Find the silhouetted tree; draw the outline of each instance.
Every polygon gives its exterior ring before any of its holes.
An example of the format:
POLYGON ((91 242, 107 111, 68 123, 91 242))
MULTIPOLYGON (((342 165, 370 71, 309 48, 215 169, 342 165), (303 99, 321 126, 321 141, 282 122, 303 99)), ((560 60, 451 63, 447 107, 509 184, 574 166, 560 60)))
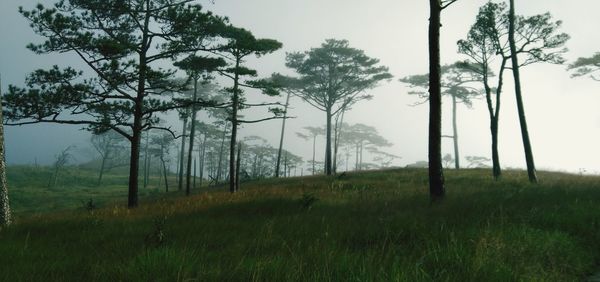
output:
POLYGON ((91 140, 92 145, 100 156, 100 168, 98 178, 98 185, 101 183, 103 175, 105 171, 116 167, 128 165, 128 161, 122 151, 126 148, 125 143, 127 140, 117 133, 113 131, 109 131, 101 134, 96 134, 92 135, 91 140))
POLYGON ((481 75, 485 93, 488 112, 490 119, 490 124, 492 151, 492 170, 494 179, 497 180, 501 177, 501 171, 498 147, 498 140, 499 122, 501 103, 501 98, 504 82, 504 72, 510 59, 510 52, 507 41, 508 27, 506 14, 507 12, 507 7, 505 3, 497 3, 489 2, 480 8, 474 24, 470 29, 466 39, 457 41, 459 53, 468 55, 474 62, 465 62, 463 66, 477 72, 481 75), (500 62, 498 66, 497 84, 495 88, 491 87, 490 80, 493 75, 490 69, 493 62, 496 57, 500 57, 500 62), (492 94, 496 96, 492 100, 492 94))
MULTIPOLYGON (((274 52, 282 47, 281 43, 272 39, 258 39, 250 32, 244 29, 228 26, 225 35, 228 42, 217 49, 224 56, 228 57, 234 64, 228 68, 219 72, 233 81, 233 87, 225 89, 230 93, 229 121, 231 122, 231 131, 229 159, 229 187, 231 193, 235 193, 237 173, 235 169, 236 161, 237 130, 240 123, 254 123, 264 121, 272 118, 249 121, 239 119, 239 111, 250 106, 260 106, 245 104, 244 101, 242 87, 261 88, 266 95, 280 95, 265 81, 243 81, 243 77, 257 77, 257 72, 242 65, 245 58, 249 56, 255 56, 259 57, 274 52)), ((278 110, 271 111, 276 115, 280 113, 278 110)))
POLYGON ((362 50, 351 48, 346 40, 327 39, 321 46, 302 53, 289 53, 286 57, 286 66, 293 69, 300 75, 299 80, 301 85, 298 89, 298 96, 314 107, 326 113, 326 137, 325 160, 325 174, 332 175, 332 119, 336 114, 345 109, 348 103, 371 98, 370 95, 364 94, 366 90, 376 87, 380 81, 389 79, 393 77, 388 72, 388 67, 378 66, 379 60, 366 56, 362 50))
MULTIPOLYGON (((469 84, 482 80, 479 73, 473 71, 469 68, 464 67, 461 62, 441 67, 441 84, 442 94, 452 97, 452 123, 453 135, 444 135, 441 137, 449 137, 453 139, 454 151, 454 161, 456 170, 460 168, 459 139, 458 133, 457 110, 457 104, 462 103, 471 108, 473 99, 480 95, 480 91, 469 84)), ((409 94, 416 95, 424 101, 415 104, 426 103, 429 99, 429 75, 427 74, 409 76, 401 79, 399 81, 409 84, 411 88, 416 88, 416 90, 410 91, 409 94)))
POLYGON ((562 22, 560 21, 553 22, 550 13, 528 17, 529 18, 515 16, 514 0, 510 0, 508 20, 509 24, 508 33, 508 38, 511 54, 512 70, 515 82, 515 91, 524 149, 529 179, 533 183, 537 183, 537 177, 525 114, 522 96, 520 76, 520 67, 537 62, 548 62, 560 64, 564 62, 562 55, 567 50, 563 46, 570 37, 564 33, 556 33, 562 22), (522 53, 526 55, 525 60, 521 63, 519 63, 518 55, 522 53))
POLYGON ((363 154, 364 148, 368 146, 379 147, 388 147, 393 145, 378 133, 377 128, 360 123, 352 125, 345 124, 344 129, 341 133, 339 138, 341 143, 355 147, 355 170, 363 170, 363 154))
POLYGON ((437 201, 443 199, 445 195, 444 179, 442 163, 441 148, 441 121, 442 117, 441 96, 441 74, 440 43, 441 11, 457 1, 458 0, 430 0, 430 13, 428 34, 429 44, 429 80, 430 84, 429 91, 429 103, 430 107, 429 118, 429 144, 428 148, 429 156, 429 179, 430 197, 432 201, 437 201))
MULTIPOLYGON (((226 62, 221 58, 207 58, 191 55, 181 61, 174 64, 187 72, 193 85, 192 100, 194 103, 191 107, 191 120, 189 140, 187 159, 186 180, 186 195, 190 195, 192 171, 192 155, 195 141, 196 121, 196 117, 198 109, 196 105, 199 99, 199 92, 203 96, 201 100, 209 100, 208 98, 209 92, 211 92, 217 87, 214 85, 209 83, 209 73, 214 71, 218 68, 226 65, 226 62), (199 79, 204 78, 203 84, 199 85, 199 79)), ((185 134, 182 138, 186 138, 185 134)))
POLYGON ((225 20, 202 10, 201 6, 187 1, 165 0, 137 0, 133 1, 111 0, 102 1, 90 0, 68 0, 56 2, 53 8, 47 8, 40 4, 29 12, 20 7, 20 13, 28 19, 34 31, 47 40, 40 44, 31 44, 27 47, 38 54, 55 53, 73 53, 91 70, 92 74, 86 74, 71 67, 62 69, 56 66, 48 70, 37 70, 28 76, 26 90, 12 86, 5 98, 7 118, 14 124, 24 124, 45 122, 67 124, 86 125, 89 130, 97 133, 113 130, 127 138, 131 143, 129 179, 128 207, 135 207, 138 203, 138 178, 141 134, 145 130, 156 128, 159 119, 156 114, 179 108, 190 106, 193 102, 182 99, 172 99, 172 93, 179 93, 184 85, 171 80, 174 71, 164 68, 170 59, 196 51, 206 50, 209 42, 218 36, 225 26, 225 20))
POLYGON ((296 133, 298 137, 299 137, 305 140, 309 140, 311 139, 313 140, 312 157, 312 174, 314 175, 317 170, 316 169, 315 155, 316 149, 316 138, 320 135, 325 135, 325 130, 324 128, 316 127, 304 127, 304 128, 308 133, 309 134, 300 133, 296 133))

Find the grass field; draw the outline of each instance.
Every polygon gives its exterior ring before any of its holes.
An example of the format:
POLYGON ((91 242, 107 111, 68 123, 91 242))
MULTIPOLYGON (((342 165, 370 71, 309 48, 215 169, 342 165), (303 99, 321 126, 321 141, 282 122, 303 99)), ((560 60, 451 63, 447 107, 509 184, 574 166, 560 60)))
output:
POLYGON ((16 216, 15 224, 0 232, 0 281, 351 281, 582 281, 600 269, 600 178, 556 173, 540 173, 541 184, 530 185, 524 172, 506 172, 500 182, 493 182, 488 171, 480 170, 446 171, 448 197, 441 203, 432 205, 428 202, 426 169, 404 169, 349 174, 342 178, 315 177, 276 179, 245 183, 240 193, 232 195, 222 189, 210 189, 185 198, 176 191, 167 195, 159 189, 142 189, 141 206, 133 210, 125 209, 126 191, 122 176, 109 176, 105 186, 96 187, 92 173, 71 171, 75 184, 49 188, 32 176, 39 168, 16 168, 9 174, 12 202, 16 216), (90 212, 82 207, 82 201, 91 197, 100 207, 90 212), (23 173, 28 179, 19 179, 23 173))

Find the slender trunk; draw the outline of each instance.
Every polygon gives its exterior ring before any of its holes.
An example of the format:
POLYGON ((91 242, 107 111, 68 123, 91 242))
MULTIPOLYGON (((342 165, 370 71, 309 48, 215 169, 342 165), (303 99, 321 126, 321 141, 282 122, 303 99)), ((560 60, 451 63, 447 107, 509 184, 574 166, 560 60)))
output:
POLYGON ((460 159, 458 143, 458 139, 457 118, 457 100, 455 95, 452 95, 452 111, 453 133, 454 152, 455 160, 455 169, 460 169, 460 159))
POLYGON ((316 139, 317 135, 314 135, 313 138, 313 147, 312 164, 312 175, 315 175, 316 167, 315 159, 316 147, 316 139))
POLYGON ((240 174, 241 156, 241 152, 242 146, 241 141, 238 145, 237 152, 236 166, 235 173, 236 171, 235 180, 235 190, 238 191, 239 191, 240 187, 240 174))
MULTIPOLYGON (((238 123, 237 119, 239 103, 239 84, 238 86, 239 79, 239 75, 236 70, 234 77, 233 94, 232 105, 231 120, 232 126, 230 143, 229 166, 229 189, 232 194, 236 191, 236 169, 235 165, 236 157, 237 129, 238 123)), ((235 69, 238 70, 240 66, 240 58, 236 59, 235 69)))
POLYGON ((332 124, 332 119, 331 108, 328 107, 326 113, 327 117, 326 126, 326 140, 325 161, 325 174, 329 176, 330 175, 332 174, 332 138, 331 134, 332 124))
POLYGON ((97 183, 97 185, 100 185, 103 177, 104 169, 105 171, 106 161, 107 160, 109 153, 109 151, 105 150, 105 152, 102 156, 101 164, 100 168, 99 175, 97 183))
POLYGON ((225 143, 227 130, 226 128, 227 124, 227 122, 225 122, 224 125, 223 133, 221 143, 219 154, 218 164, 217 169, 216 181, 219 182, 221 177, 222 169, 222 162, 223 160, 225 143))
POLYGON ((288 177, 287 173, 288 165, 288 155, 286 152, 285 156, 284 165, 284 177, 288 177))
MULTIPOLYGON (((191 127, 190 132, 188 152, 187 159, 186 184, 186 195, 190 195, 191 183, 192 162, 193 156, 193 151, 195 134, 196 116, 197 110, 195 104, 192 105, 191 127)), ((197 99, 198 83, 198 78, 194 76, 194 85, 193 100, 195 103, 197 99)))
POLYGON ((144 164, 144 170, 143 187, 146 188, 148 184, 148 172, 149 166, 148 161, 148 157, 149 137, 149 132, 146 132, 145 144, 144 153, 144 161, 143 166, 144 164))
POLYGON ((359 150, 360 146, 359 143, 356 143, 355 161, 355 170, 358 171, 359 171, 360 167, 359 169, 359 150))
POLYGON ((359 166, 359 170, 363 170, 363 148, 364 144, 361 140, 360 147, 360 157, 359 166))
POLYGON ((342 110, 338 116, 336 117, 335 130, 335 140, 334 144, 333 163, 333 172, 337 174, 337 160, 339 144, 340 143, 339 139, 341 135, 341 133, 343 122, 345 111, 346 110, 342 110))
POLYGON ((512 65, 515 87, 515 91, 522 136, 527 168, 529 179, 531 183, 538 183, 532 150, 527 125, 521 89, 521 83, 520 78, 518 57, 514 35, 515 29, 515 17, 514 0, 510 0, 509 19, 509 41, 511 52, 512 65))
POLYGON ((282 153, 284 137, 285 129, 287 114, 288 106, 289 108, 290 93, 288 93, 286 99, 286 101, 284 107, 284 114, 282 122, 281 132, 279 145, 276 163, 275 176, 276 178, 279 177, 280 166, 281 154, 282 153))
POLYGON ((5 152, 4 139, 4 133, 2 111, 2 89, 1 76, 0 78, 0 231, 4 226, 8 226, 11 224, 12 220, 11 212, 9 202, 8 188, 6 176, 5 152))
POLYGON ((187 125, 188 121, 187 114, 187 108, 186 110, 186 116, 183 121, 182 137, 180 153, 179 161, 178 180, 178 189, 180 192, 183 188, 184 165, 185 163, 185 149, 187 130, 187 125))
POLYGON ((199 186, 202 187, 203 178, 204 174, 205 164, 205 155, 207 138, 207 134, 205 132, 204 138, 202 143, 202 147, 201 151, 199 151, 200 156, 199 173, 199 186))
POLYGON ((429 80, 430 84, 429 91, 429 104, 430 108, 429 117, 429 143, 428 147, 429 175, 429 184, 431 201, 437 201, 443 199, 445 195, 444 179, 442 163, 441 148, 441 122, 442 112, 441 89, 440 43, 441 9, 441 0, 430 0, 429 46, 429 80))
POLYGON ((486 101, 489 115, 490 119, 490 127, 492 143, 492 171, 494 180, 499 180, 501 176, 501 170, 499 158, 498 145, 499 116, 500 110, 500 98, 503 85, 503 76, 505 68, 508 58, 504 57, 501 64, 500 69, 498 76, 498 86, 496 90, 496 99, 495 108, 491 97, 492 91, 491 87, 489 85, 489 77, 487 73, 487 65, 483 66, 485 67, 483 79, 484 87, 486 95, 486 101))
POLYGON ((161 150, 161 154, 160 158, 162 165, 163 169, 163 173, 165 184, 165 191, 168 192, 169 192, 168 179, 166 164, 164 158, 164 153, 162 147, 161 150))

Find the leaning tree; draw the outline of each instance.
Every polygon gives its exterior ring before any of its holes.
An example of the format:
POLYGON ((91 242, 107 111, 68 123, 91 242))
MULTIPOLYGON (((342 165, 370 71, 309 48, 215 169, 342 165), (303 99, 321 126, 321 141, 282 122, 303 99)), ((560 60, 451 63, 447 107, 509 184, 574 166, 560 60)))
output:
POLYGON ((165 69, 171 59, 197 51, 205 50, 211 41, 216 38, 226 25, 224 19, 211 14, 189 0, 136 0, 132 1, 114 0, 101 1, 91 0, 62 0, 49 9, 40 4, 30 11, 20 8, 20 12, 29 22, 34 31, 45 39, 43 43, 27 45, 29 49, 38 54, 59 53, 69 53, 80 59, 86 67, 85 72, 71 67, 61 68, 55 66, 47 70, 36 70, 27 77, 27 86, 23 88, 11 86, 8 94, 4 98, 6 105, 6 117, 10 124, 52 123, 82 125, 92 132, 98 133, 114 130, 130 141, 131 146, 130 157, 128 207, 135 207, 138 203, 138 183, 140 140, 143 131, 158 127, 158 114, 193 104, 191 100, 175 99, 172 93, 179 93, 185 86, 172 80, 175 70, 165 69))
POLYGON ((286 57, 286 66, 295 70, 299 75, 300 84, 297 90, 299 97, 314 107, 326 113, 326 127, 325 172, 328 176, 332 174, 332 117, 341 111, 346 109, 348 104, 358 101, 371 98, 365 91, 376 87, 380 81, 392 79, 387 67, 378 65, 380 60, 366 56, 364 51, 350 47, 348 41, 344 40, 328 39, 319 47, 303 52, 288 53, 286 57))
POLYGON ((510 0, 508 19, 508 39, 511 56, 512 69, 514 80, 517 106, 526 161, 529 179, 533 183, 537 183, 537 177, 536 172, 526 119, 521 87, 520 72, 520 67, 538 62, 548 62, 557 64, 561 64, 565 61, 562 55, 568 50, 563 46, 570 37, 565 33, 558 33, 557 31, 563 23, 560 21, 554 21, 549 13, 527 17, 519 16, 515 16, 514 0, 510 0), (524 60, 520 62, 518 56, 521 54, 525 56, 524 60))
MULTIPOLYGON (((498 140, 499 118, 504 79, 504 71, 510 67, 514 70, 527 65, 543 62, 557 64, 564 63, 563 54, 567 50, 562 47, 569 38, 567 34, 556 32, 561 25, 560 21, 554 22, 548 13, 526 17, 522 16, 515 17, 514 24, 514 51, 510 47, 510 15, 506 4, 490 2, 481 7, 475 21, 468 34, 466 39, 458 41, 459 52, 468 56, 471 60, 462 65, 482 75, 490 121, 490 125, 492 140, 492 167, 494 179, 499 179, 501 175, 498 148, 498 140), (496 86, 492 87, 490 81, 492 66, 498 69, 496 86), (525 59, 521 62, 517 62, 517 67, 507 65, 518 55, 525 59), (494 94, 496 99, 491 99, 494 94), (497 58, 498 62, 494 63, 497 58)), ((519 90, 517 97, 520 120, 523 124, 522 131, 530 180, 534 181, 537 179, 534 166, 521 96, 519 90)))

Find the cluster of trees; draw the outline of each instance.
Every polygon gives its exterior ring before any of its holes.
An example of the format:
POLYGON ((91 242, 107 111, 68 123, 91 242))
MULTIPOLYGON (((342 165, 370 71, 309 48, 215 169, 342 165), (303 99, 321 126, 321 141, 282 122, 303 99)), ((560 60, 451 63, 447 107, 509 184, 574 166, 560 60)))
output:
MULTIPOLYGON (((570 38, 567 34, 559 32, 561 21, 554 21, 549 13, 526 17, 515 15, 515 0, 510 0, 508 5, 503 2, 489 2, 482 6, 466 38, 457 42, 459 52, 468 58, 464 61, 458 62, 450 66, 441 67, 439 43, 441 11, 458 1, 450 0, 444 1, 430 0, 431 14, 429 32, 430 69, 428 79, 423 76, 412 76, 401 80, 421 90, 412 92, 429 101, 430 109, 429 148, 429 162, 430 194, 432 201, 442 199, 445 194, 441 147, 442 130, 441 125, 441 103, 442 93, 453 98, 453 132, 451 136, 454 140, 456 168, 459 168, 458 137, 456 126, 456 100, 470 105, 470 97, 484 93, 490 118, 490 126, 492 141, 492 171, 494 179, 499 179, 501 175, 498 147, 499 118, 505 71, 509 69, 513 74, 518 113, 529 180, 536 184, 537 177, 522 97, 520 74, 521 67, 540 62, 559 64, 566 62, 562 56, 566 52, 565 43, 570 38), (428 93, 421 89, 430 86, 428 93)), ((581 58, 568 68, 578 69, 576 76, 592 73, 595 62, 593 58, 581 58)), ((482 159, 472 158, 468 161, 478 163, 482 159)))

